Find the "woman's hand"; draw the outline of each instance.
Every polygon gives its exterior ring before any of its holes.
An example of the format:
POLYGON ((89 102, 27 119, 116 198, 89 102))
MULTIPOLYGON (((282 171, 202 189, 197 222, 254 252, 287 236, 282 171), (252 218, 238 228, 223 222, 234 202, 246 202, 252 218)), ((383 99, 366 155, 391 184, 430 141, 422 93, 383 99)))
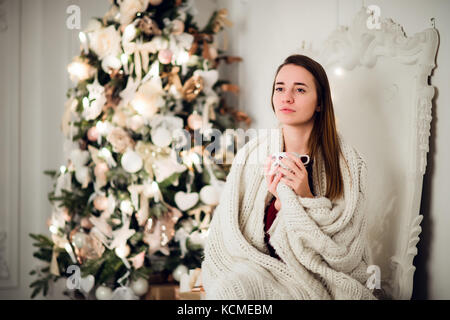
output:
POLYGON ((277 198, 274 205, 276 210, 279 211, 281 208, 281 203, 279 199, 277 198))
MULTIPOLYGON (((272 174, 270 170, 272 163, 272 159, 270 155, 266 161, 264 172, 265 170, 265 176, 269 192, 275 196, 278 202, 278 206, 280 207, 280 203, 278 199, 278 194, 277 196, 276 188, 282 176, 281 172, 279 175, 275 170, 272 174)), ((276 201, 275 206, 277 206, 277 202, 276 201)))
POLYGON ((291 170, 287 170, 280 166, 278 166, 276 171, 282 173, 283 177, 281 179, 286 185, 292 188, 292 189, 298 196, 302 197, 315 198, 311 192, 308 180, 308 173, 301 160, 293 155, 287 152, 288 158, 284 158, 280 161, 291 170))

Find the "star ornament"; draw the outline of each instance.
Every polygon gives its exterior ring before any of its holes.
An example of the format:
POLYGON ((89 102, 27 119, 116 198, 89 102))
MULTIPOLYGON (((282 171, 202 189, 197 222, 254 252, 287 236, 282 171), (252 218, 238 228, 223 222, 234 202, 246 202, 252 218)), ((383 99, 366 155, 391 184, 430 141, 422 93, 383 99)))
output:
POLYGON ((135 81, 133 77, 129 75, 126 87, 122 90, 120 94, 119 94, 122 99, 120 103, 120 104, 124 106, 128 105, 128 103, 132 101, 135 95, 140 84, 140 80, 135 81))
POLYGON ((104 88, 98 81, 97 77, 96 77, 93 83, 86 86, 88 90, 89 94, 89 98, 90 100, 97 99, 103 95, 104 93, 104 88))
POLYGON ((136 231, 134 229, 130 229, 129 226, 129 220, 128 222, 124 224, 121 228, 118 229, 113 231, 113 240, 111 243, 110 248, 113 249, 125 246, 128 239, 135 234, 136 231))

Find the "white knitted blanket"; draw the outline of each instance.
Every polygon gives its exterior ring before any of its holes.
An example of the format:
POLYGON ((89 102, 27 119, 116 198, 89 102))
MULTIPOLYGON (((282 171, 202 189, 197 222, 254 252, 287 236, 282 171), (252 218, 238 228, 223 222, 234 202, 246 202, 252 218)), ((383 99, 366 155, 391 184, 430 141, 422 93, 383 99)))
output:
POLYGON ((277 188, 282 207, 269 231, 271 244, 282 261, 270 256, 264 240, 264 211, 272 196, 268 190, 264 175, 264 163, 267 156, 275 152, 283 151, 283 137, 281 128, 271 130, 265 135, 259 135, 250 141, 238 151, 235 157, 222 194, 213 216, 205 249, 205 256, 202 265, 202 279, 207 299, 377 299, 365 285, 368 277, 367 266, 369 259, 366 243, 366 220, 364 207, 366 187, 366 164, 356 149, 346 144, 339 133, 339 141, 350 170, 351 176, 341 155, 340 165, 344 183, 344 198, 332 202, 324 196, 326 189, 326 178, 324 165, 320 151, 313 164, 313 178, 315 198, 303 198, 295 194, 291 188, 280 182, 277 188))

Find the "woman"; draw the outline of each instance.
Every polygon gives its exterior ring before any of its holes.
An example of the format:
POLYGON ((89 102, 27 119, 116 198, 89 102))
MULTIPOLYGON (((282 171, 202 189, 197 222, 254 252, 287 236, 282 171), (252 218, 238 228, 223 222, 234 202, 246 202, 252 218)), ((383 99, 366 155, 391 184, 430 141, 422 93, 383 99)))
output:
POLYGON ((356 149, 346 144, 336 129, 330 89, 325 71, 317 62, 303 55, 292 55, 286 59, 276 72, 272 94, 272 107, 281 126, 265 135, 255 137, 238 151, 233 162, 222 196, 213 216, 205 249, 205 257, 202 267, 202 277, 207 299, 377 299, 365 285, 368 277, 367 268, 368 255, 365 231, 366 218, 364 212, 366 177, 366 164, 356 149), (278 166, 273 174, 268 170, 272 167, 270 155, 285 151, 289 157, 281 161, 286 168, 278 166), (311 160, 307 167, 293 153, 309 155, 311 160), (261 155, 268 159, 264 164, 261 160, 261 155))

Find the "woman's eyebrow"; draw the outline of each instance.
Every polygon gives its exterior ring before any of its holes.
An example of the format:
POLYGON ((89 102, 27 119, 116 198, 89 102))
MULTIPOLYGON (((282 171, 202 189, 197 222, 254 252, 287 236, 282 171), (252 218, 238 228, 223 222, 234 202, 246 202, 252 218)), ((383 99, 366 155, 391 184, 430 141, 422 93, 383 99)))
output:
MULTIPOLYGON (((299 82, 294 82, 294 85, 301 85, 307 87, 308 87, 305 83, 299 82)), ((286 83, 282 82, 276 82, 276 85, 283 85, 286 83)))

